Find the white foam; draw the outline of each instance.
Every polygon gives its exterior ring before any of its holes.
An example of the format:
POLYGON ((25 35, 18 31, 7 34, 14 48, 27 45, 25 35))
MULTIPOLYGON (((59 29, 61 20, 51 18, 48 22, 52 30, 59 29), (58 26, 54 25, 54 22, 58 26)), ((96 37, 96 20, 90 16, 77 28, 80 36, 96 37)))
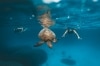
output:
POLYGON ((98 2, 98 0, 93 0, 93 2, 98 2))
POLYGON ((44 3, 48 4, 52 3, 52 0, 42 0, 44 3))
POLYGON ((59 0, 42 0, 44 3, 49 4, 55 2, 53 3, 57 3, 61 1, 59 0))
POLYGON ((62 0, 51 0, 56 3, 57 3, 61 1, 62 0))

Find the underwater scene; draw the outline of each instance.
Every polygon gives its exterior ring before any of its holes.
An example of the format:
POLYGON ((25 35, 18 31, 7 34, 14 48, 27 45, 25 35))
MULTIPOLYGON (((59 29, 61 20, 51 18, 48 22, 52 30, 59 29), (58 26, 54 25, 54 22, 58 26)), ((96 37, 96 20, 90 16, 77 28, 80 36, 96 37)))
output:
POLYGON ((0 66, 100 66, 100 0, 0 0, 0 66))

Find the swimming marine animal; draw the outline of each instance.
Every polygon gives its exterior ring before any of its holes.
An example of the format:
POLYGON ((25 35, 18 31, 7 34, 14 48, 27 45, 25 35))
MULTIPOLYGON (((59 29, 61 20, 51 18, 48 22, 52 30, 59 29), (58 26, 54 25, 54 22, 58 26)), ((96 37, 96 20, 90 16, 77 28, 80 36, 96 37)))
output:
POLYGON ((52 48, 52 42, 56 42, 57 41, 56 36, 54 32, 48 28, 43 28, 39 33, 38 35, 40 39, 40 41, 38 43, 33 46, 36 47, 43 45, 45 42, 47 44, 49 48, 52 48))

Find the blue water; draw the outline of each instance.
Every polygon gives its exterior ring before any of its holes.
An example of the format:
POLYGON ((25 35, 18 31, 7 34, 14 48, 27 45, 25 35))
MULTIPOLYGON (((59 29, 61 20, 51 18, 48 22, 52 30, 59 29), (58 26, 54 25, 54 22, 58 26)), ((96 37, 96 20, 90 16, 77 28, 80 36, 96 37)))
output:
POLYGON ((66 37, 61 39, 55 43, 53 43, 53 48, 51 49, 45 44, 39 47, 33 47, 34 44, 39 41, 38 35, 39 31, 43 28, 40 25, 38 19, 37 21, 37 16, 39 13, 37 10, 37 6, 42 5, 44 4, 42 1, 43 0, 9 0, 11 1, 5 0, 0 0, 0 66, 100 66, 100 0, 99 0, 95 2, 92 0, 61 0, 60 2, 56 3, 45 4, 46 5, 50 7, 52 19, 55 21, 55 25, 50 28, 53 32, 54 31, 57 36, 57 38, 60 38, 68 26, 76 29, 82 39, 80 40, 78 40, 75 34, 67 34, 66 37), (13 30, 19 27, 22 27, 27 30, 21 32, 15 31, 13 30))

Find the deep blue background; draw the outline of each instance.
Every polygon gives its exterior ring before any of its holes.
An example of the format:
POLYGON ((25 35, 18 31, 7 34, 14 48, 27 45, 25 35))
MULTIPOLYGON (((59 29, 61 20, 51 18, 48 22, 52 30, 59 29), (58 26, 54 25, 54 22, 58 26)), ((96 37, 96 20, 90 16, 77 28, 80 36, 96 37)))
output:
POLYGON ((98 2, 94 2, 91 0, 62 0, 58 3, 44 4, 50 7, 51 11, 52 19, 56 22, 54 26, 51 27, 51 31, 52 29, 56 34, 58 38, 60 38, 64 32, 67 27, 70 26, 76 28, 79 34, 82 38, 82 40, 78 40, 76 36, 73 34, 67 34, 65 38, 63 38, 56 43, 54 44, 52 49, 49 49, 46 44, 37 48, 33 47, 34 44, 39 41, 38 34, 39 32, 42 28, 38 22, 39 22, 37 19, 37 14, 39 13, 37 10, 37 6, 39 5, 43 5, 44 3, 40 0, 0 0, 0 66, 100 66, 100 1, 98 0, 98 2), (21 26, 28 29, 24 32, 20 33, 14 32, 14 29, 21 26))

